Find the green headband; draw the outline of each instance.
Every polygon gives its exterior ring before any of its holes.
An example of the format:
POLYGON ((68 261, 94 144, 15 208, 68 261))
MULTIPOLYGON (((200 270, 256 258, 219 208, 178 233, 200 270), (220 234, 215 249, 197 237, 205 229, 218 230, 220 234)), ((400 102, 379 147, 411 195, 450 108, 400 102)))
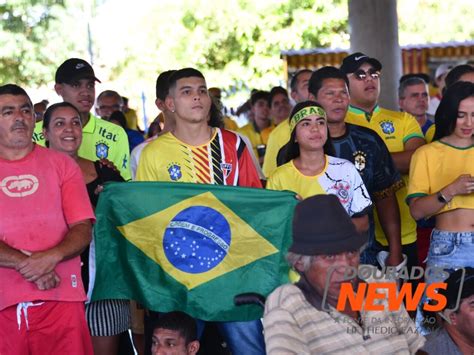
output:
POLYGON ((310 106, 303 108, 293 115, 290 120, 290 131, 292 132, 300 121, 309 116, 315 115, 321 117, 323 117, 326 121, 327 119, 326 113, 321 107, 317 106, 310 106))

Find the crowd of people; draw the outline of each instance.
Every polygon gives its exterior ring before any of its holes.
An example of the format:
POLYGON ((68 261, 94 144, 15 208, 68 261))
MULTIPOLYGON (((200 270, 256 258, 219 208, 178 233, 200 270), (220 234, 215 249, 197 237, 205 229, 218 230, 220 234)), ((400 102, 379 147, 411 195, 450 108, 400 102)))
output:
MULTIPOLYGON (((63 101, 50 105, 45 100, 34 105, 24 89, 12 83, 0 87, 0 284, 0 354, 124 354, 130 328, 137 354, 191 354, 211 352, 204 332, 205 323, 181 312, 162 313, 157 310, 145 310, 133 300, 107 300, 88 302, 90 250, 94 212, 105 182, 158 181, 227 185, 293 191, 300 201, 295 211, 288 258, 291 284, 281 285, 268 296, 263 318, 244 322, 217 322, 213 325, 231 354, 389 353, 474 354, 474 66, 439 67, 434 76, 440 91, 430 105, 427 76, 414 74, 402 77, 399 84, 399 112, 378 106, 384 65, 379 60, 358 52, 345 57, 339 68, 327 66, 314 71, 305 68, 292 75, 289 92, 281 86, 254 91, 248 101, 248 124, 240 128, 231 117, 224 117, 220 88, 208 88, 204 74, 193 68, 165 71, 156 78, 156 105, 161 113, 149 128, 147 138, 138 130, 136 113, 128 107, 128 100, 115 91, 106 89, 96 97, 95 82, 100 82, 90 64, 80 58, 67 59, 56 71, 54 89, 63 101), (416 267, 441 268, 450 276, 444 281, 439 273, 425 275, 425 283, 445 281, 447 303, 442 315, 435 317, 440 328, 433 332, 421 307, 431 301, 425 297, 416 315, 406 311, 403 305, 391 311, 386 295, 379 296, 383 311, 369 311, 337 306, 347 268, 356 268, 364 263, 376 267, 406 267, 409 273, 416 267)), ((354 286, 379 280, 355 278, 349 282, 354 286)), ((406 280, 416 287, 417 280, 406 280)))

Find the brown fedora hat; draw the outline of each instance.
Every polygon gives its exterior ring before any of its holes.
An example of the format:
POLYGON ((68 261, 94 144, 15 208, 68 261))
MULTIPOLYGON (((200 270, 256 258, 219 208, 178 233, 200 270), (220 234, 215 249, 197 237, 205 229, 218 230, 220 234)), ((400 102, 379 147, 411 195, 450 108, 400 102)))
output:
POLYGON ((302 201, 296 206, 293 221, 293 242, 288 251, 303 255, 317 255, 338 254, 344 252, 357 250, 363 246, 368 240, 367 235, 358 233, 350 217, 340 202, 337 196, 333 195, 315 195, 302 201))

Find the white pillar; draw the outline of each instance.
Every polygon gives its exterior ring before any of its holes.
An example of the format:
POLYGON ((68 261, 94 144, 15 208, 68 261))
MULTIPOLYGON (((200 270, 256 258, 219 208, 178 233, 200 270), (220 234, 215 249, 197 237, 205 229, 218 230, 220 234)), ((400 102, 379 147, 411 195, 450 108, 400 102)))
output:
POLYGON ((401 52, 398 40, 397 0, 349 0, 349 27, 351 47, 351 53, 356 52, 362 52, 368 56, 377 58, 382 64, 381 91, 379 102, 382 107, 399 111, 397 92, 399 79, 402 73, 402 63, 401 52))

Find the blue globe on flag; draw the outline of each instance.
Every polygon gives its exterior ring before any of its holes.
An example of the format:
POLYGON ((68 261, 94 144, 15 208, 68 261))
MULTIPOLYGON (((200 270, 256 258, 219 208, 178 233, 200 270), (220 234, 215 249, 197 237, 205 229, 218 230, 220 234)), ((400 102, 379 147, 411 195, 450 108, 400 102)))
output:
POLYGON ((165 231, 163 241, 163 248, 166 256, 169 262, 178 269, 184 272, 196 274, 206 272, 214 268, 221 263, 228 253, 231 242, 231 232, 229 223, 221 213, 209 207, 201 206, 193 206, 180 211, 170 222, 165 231))

